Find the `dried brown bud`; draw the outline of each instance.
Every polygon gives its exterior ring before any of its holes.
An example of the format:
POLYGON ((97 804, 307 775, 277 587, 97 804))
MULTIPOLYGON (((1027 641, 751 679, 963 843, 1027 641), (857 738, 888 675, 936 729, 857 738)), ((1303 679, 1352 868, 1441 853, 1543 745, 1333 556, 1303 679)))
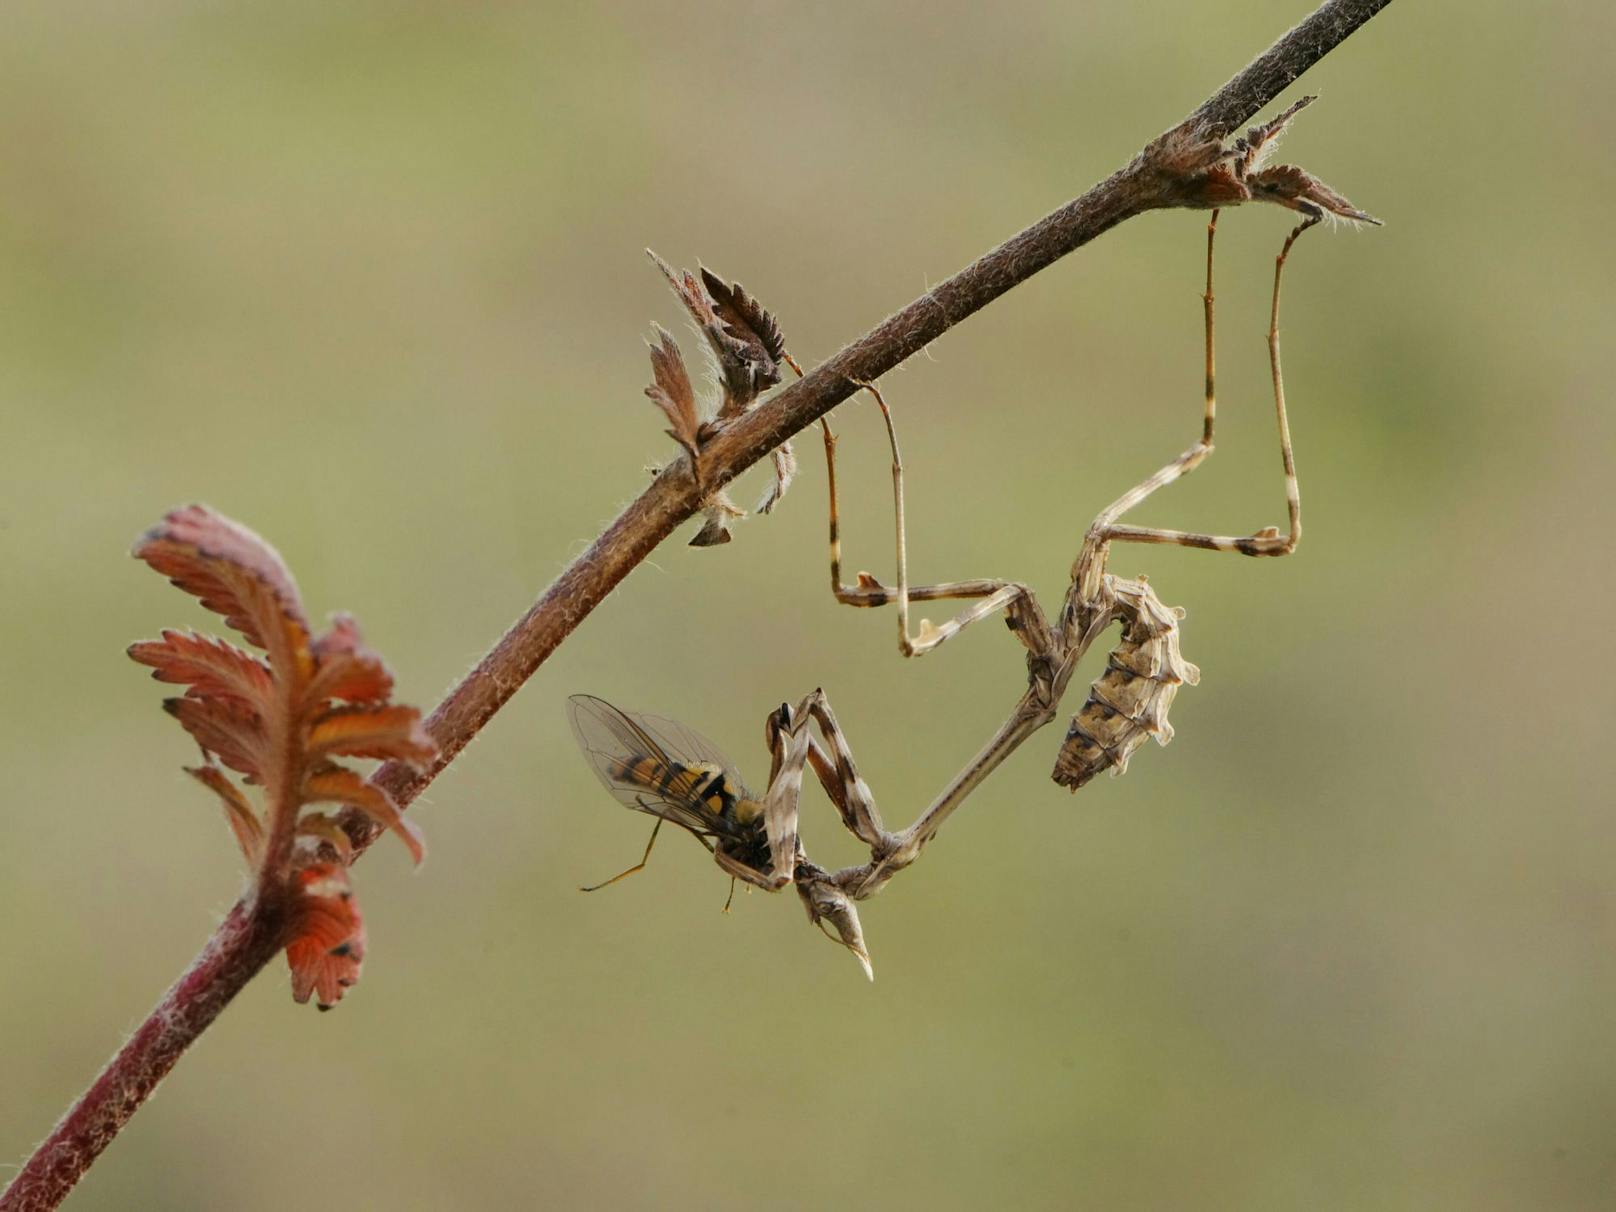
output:
POLYGON ((659 267, 707 341, 715 359, 724 396, 716 414, 723 420, 748 410, 761 392, 780 382, 782 365, 787 357, 783 337, 773 316, 737 283, 727 284, 713 272, 702 267, 700 279, 687 271, 676 271, 648 248, 647 253, 659 267))
POLYGON ((659 343, 649 344, 654 382, 645 389, 645 395, 664 413, 671 425, 666 433, 689 452, 694 470, 698 454, 698 432, 700 423, 692 386, 678 346, 670 334, 659 326, 654 327, 659 343))
POLYGON ((746 512, 738 507, 723 490, 719 488, 704 503, 704 523, 701 529, 690 541, 689 546, 699 547, 716 546, 730 542, 732 537, 728 524, 730 520, 746 517, 746 512))
MULTIPOLYGON (((651 346, 655 382, 645 392, 670 420, 669 434, 689 452, 699 485, 698 449, 717 427, 749 410, 763 391, 780 383, 784 365, 797 366, 788 353, 777 321, 741 284, 726 281, 703 266, 698 275, 676 269, 646 249, 707 341, 723 394, 712 420, 703 422, 678 347, 667 333, 657 328, 660 344, 651 346)), ((712 546, 730 542, 729 521, 746 515, 721 493, 704 502, 705 522, 690 545, 712 546)), ((760 513, 770 513, 791 485, 798 465, 789 441, 773 452, 774 479, 757 506, 760 513)))
POLYGON ((719 415, 723 417, 738 414, 750 406, 761 392, 779 383, 786 352, 783 336, 774 317, 738 283, 727 284, 710 270, 701 267, 701 278, 722 327, 723 343, 714 342, 725 384, 725 399, 719 415))

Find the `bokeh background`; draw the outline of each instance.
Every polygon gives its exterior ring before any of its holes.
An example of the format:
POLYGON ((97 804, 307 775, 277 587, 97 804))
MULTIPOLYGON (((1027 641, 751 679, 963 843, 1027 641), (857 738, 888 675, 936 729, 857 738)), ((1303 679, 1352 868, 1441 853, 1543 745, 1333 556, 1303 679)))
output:
MULTIPOLYGON (((669 543, 599 609, 417 806, 432 858, 414 874, 401 847, 380 846, 356 874, 372 937, 364 984, 331 1016, 294 1007, 278 964, 229 1009, 79 1188, 74 1208, 599 1207, 1598 1208, 1616 1198, 1616 820, 1610 787, 1613 464, 1610 11, 1595 5, 1427 5, 1402 0, 1307 76, 1321 95, 1284 148, 1388 224, 1307 237, 1288 280, 1284 346, 1308 535, 1296 558, 1262 563, 1176 550, 1122 549, 1115 564, 1190 610, 1183 646, 1205 677, 1175 708, 1179 740, 1071 799, 1047 780, 1060 726, 1030 742, 863 916, 879 980, 808 930, 795 898, 750 895, 721 917, 726 880, 687 838, 666 837, 643 876, 589 899, 575 891, 638 857, 645 824, 612 804, 575 753, 562 702, 579 689, 691 722, 762 779, 764 713, 818 684, 827 688, 890 822, 906 823, 995 726, 1022 686, 1021 650, 992 625, 917 663, 899 659, 890 617, 835 608, 825 588, 823 472, 810 434, 796 491, 717 551, 669 543)), ((779 314, 792 349, 809 364, 1126 160, 1308 10, 1305 0, 1229 4, 543 5, 277 2, 8 4, 0 81, 0 1161, 18 1162, 196 951, 241 886, 237 852, 210 799, 179 772, 195 753, 124 646, 203 614, 124 553, 166 507, 200 498, 251 524, 283 550, 315 615, 350 609, 399 672, 403 700, 430 706, 667 457, 641 339, 657 319, 697 347, 642 247, 739 278, 779 314)), ((1023 577, 1054 601, 1089 518, 1198 431, 1201 216, 1175 211, 1134 220, 993 306, 886 380, 907 449, 913 575, 1023 577)), ((1221 225, 1219 454, 1197 476, 1148 503, 1142 521, 1241 532, 1284 519, 1262 345, 1269 271, 1288 216, 1246 209, 1221 225)), ((886 457, 873 411, 841 407, 850 567, 890 570, 886 457)), ((804 808, 815 855, 854 857, 817 790, 804 808)))

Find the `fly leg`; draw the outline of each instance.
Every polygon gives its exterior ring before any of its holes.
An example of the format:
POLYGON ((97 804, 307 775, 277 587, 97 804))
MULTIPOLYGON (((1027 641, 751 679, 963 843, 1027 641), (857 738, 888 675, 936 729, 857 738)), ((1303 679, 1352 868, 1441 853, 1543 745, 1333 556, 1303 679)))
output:
POLYGON ((579 891, 590 892, 602 889, 644 869, 647 863, 655 842, 663 820, 659 817, 655 823, 643 855, 639 863, 623 871, 603 882, 590 886, 581 886, 579 891))

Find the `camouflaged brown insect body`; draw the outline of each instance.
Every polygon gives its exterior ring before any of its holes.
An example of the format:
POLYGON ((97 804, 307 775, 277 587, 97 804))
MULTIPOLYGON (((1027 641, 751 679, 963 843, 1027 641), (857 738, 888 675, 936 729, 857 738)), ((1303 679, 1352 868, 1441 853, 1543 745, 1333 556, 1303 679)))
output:
POLYGON ((1134 583, 1107 577, 1106 591, 1124 622, 1122 640, 1109 655, 1105 671, 1092 685, 1087 700, 1072 721, 1051 777, 1074 792, 1098 774, 1108 769, 1125 774, 1130 756, 1149 738, 1165 746, 1174 736, 1166 715, 1180 686, 1199 682, 1199 669, 1180 655, 1178 624, 1185 611, 1164 606, 1142 577, 1134 583))

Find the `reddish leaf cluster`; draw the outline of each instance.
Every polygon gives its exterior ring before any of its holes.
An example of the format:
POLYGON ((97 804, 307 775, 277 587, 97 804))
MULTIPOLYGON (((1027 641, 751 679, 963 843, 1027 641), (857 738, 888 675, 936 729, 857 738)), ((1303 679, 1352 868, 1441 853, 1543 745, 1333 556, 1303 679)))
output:
POLYGON ((347 878, 353 845, 332 814, 304 810, 317 803, 353 807, 400 835, 418 863, 425 854, 420 835, 385 792, 334 758, 396 759, 421 766, 437 752, 415 709, 389 704, 394 681, 379 656, 364 646, 354 621, 339 615, 325 634, 313 637, 291 575, 273 548, 249 530, 199 504, 174 511, 138 541, 132 553, 214 611, 263 655, 213 637, 172 630, 129 648, 131 658, 152 668, 155 680, 187 687, 184 694, 163 704, 203 749, 205 762, 187 771, 216 794, 254 875, 256 895, 287 905, 287 954, 299 1003, 316 994, 321 1009, 329 1009, 358 978, 364 951, 364 927, 347 878), (262 789, 263 814, 220 764, 262 789))
MULTIPOLYGON (((698 274, 676 270, 647 249, 706 340, 722 395, 708 419, 703 417, 677 344, 658 326, 651 352, 654 380, 645 393, 670 421, 669 435, 689 453, 696 482, 701 485, 700 447, 717 427, 749 410, 762 392, 780 383, 784 365, 797 366, 787 351, 777 321, 740 283, 728 283, 702 266, 698 274)), ((746 516, 720 488, 704 499, 705 524, 690 545, 707 546, 730 541, 729 520, 746 516)), ((769 513, 788 488, 797 467, 789 442, 774 452, 775 479, 759 504, 759 513, 769 513)))

